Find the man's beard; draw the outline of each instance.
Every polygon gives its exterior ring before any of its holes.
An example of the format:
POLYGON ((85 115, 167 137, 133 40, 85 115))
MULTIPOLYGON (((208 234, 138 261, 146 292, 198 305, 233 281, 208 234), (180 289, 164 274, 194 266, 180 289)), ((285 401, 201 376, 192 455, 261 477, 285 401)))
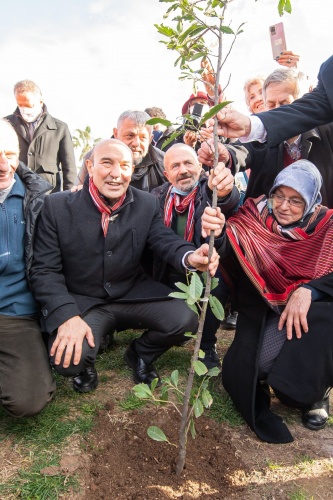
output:
POLYGON ((187 185, 182 185, 178 184, 182 187, 179 188, 183 191, 188 193, 192 191, 197 181, 196 180, 193 176, 183 176, 177 179, 177 183, 182 180, 186 179, 189 181, 185 184, 187 185))
POLYGON ((143 154, 139 154, 139 156, 133 156, 133 163, 135 167, 140 166, 142 162, 144 157, 143 154))

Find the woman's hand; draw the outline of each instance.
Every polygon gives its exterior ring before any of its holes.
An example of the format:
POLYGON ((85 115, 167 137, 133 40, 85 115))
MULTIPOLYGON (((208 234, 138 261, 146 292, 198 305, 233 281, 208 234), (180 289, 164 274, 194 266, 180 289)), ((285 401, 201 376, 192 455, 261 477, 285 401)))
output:
POLYGON ((306 334, 308 331, 307 314, 311 304, 311 290, 304 287, 299 287, 290 297, 284 310, 280 317, 278 328, 281 331, 285 323, 287 332, 287 339, 291 341, 293 327, 295 328, 296 336, 297 338, 301 338, 302 334, 301 328, 306 334))

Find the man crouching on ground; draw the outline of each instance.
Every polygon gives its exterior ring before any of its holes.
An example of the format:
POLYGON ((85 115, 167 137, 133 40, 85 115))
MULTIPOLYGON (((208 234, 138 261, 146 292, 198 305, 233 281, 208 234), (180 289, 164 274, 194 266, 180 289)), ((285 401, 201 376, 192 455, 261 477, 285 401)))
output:
POLYGON ((215 251, 208 265, 208 244, 197 249, 191 244, 176 236, 170 228, 165 227, 161 219, 158 200, 152 195, 129 186, 133 169, 132 151, 123 143, 115 139, 108 139, 97 143, 87 164, 89 173, 85 179, 83 189, 75 193, 65 192, 52 195, 48 197, 43 208, 37 234, 31 280, 33 289, 42 309, 42 326, 50 335, 49 341, 51 360, 56 370, 64 376, 73 376, 73 388, 80 392, 88 392, 98 386, 98 378, 94 365, 101 338, 108 332, 119 331, 132 328, 145 330, 141 337, 133 341, 125 353, 125 361, 133 371, 135 383, 151 383, 158 375, 153 365, 154 360, 171 347, 182 344, 187 338, 183 334, 188 331, 195 332, 197 327, 197 317, 182 300, 167 297, 171 290, 164 285, 156 282, 142 270, 140 260, 146 246, 158 254, 177 269, 193 268, 202 271, 208 269, 214 275, 218 264, 218 258, 215 251))

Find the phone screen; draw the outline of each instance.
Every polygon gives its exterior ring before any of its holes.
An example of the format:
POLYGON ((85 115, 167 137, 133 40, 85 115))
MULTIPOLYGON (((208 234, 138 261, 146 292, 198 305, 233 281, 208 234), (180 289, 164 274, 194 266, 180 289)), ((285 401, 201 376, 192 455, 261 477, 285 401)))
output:
POLYGON ((273 25, 269 27, 271 43, 272 48, 273 58, 274 59, 287 49, 286 44, 284 29, 283 22, 280 22, 280 23, 273 25))

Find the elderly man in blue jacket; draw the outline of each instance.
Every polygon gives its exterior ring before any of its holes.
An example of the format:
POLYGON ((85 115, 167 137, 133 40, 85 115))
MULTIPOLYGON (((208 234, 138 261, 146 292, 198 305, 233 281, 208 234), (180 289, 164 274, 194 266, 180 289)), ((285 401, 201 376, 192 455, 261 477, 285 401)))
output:
POLYGON ((37 317, 37 306, 28 285, 27 270, 31 261, 33 232, 45 195, 53 187, 18 161, 19 153, 18 137, 8 121, 0 120, 0 404, 14 417, 32 416, 41 411, 51 398, 56 386, 52 377, 46 349, 44 345, 37 317))

